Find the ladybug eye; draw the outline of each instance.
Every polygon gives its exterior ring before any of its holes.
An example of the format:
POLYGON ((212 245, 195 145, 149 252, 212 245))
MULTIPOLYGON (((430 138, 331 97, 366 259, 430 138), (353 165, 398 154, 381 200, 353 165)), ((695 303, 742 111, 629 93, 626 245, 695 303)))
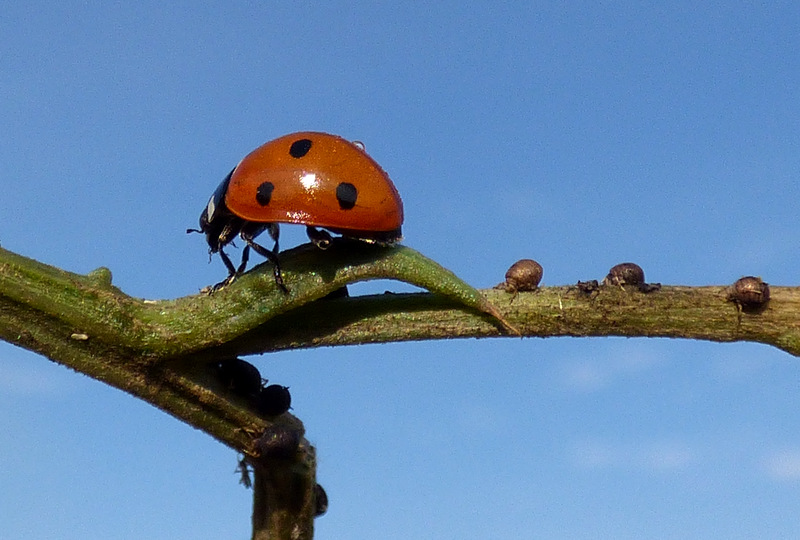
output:
POLYGON ((350 183, 343 182, 338 185, 336 189, 336 197, 339 204, 342 209, 347 210, 351 209, 355 206, 358 194, 356 187, 350 183))
POLYGON ((256 194, 256 201, 262 206, 267 206, 270 202, 272 193, 274 189, 274 183, 266 181, 268 182, 264 182, 258 186, 256 194))
POLYGON ((300 139, 292 143, 289 152, 291 156, 295 158, 299 158, 303 157, 307 154, 310 149, 312 145, 312 141, 309 139, 300 139))

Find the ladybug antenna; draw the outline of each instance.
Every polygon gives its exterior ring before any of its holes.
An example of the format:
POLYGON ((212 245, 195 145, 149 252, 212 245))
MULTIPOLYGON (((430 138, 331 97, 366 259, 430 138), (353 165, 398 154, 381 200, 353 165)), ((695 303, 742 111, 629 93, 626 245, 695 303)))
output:
POLYGON ((203 231, 198 229, 187 228, 186 231, 187 234, 192 233, 203 233, 203 231))

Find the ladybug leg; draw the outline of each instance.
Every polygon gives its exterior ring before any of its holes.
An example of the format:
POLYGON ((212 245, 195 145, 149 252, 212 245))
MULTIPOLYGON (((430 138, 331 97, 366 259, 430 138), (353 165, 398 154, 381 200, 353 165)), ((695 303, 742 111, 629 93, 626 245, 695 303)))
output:
MULTIPOLYGON (((277 249, 277 240, 275 248, 272 251, 267 249, 254 241, 253 236, 247 231, 242 231, 241 236, 248 246, 274 264, 273 272, 275 281, 285 294, 289 292, 284 283, 282 275, 278 256, 275 250, 277 249)), ((272 227, 270 227, 270 234, 272 237, 272 227)))
POLYGON ((236 269, 233 264, 228 255, 220 248, 217 251, 229 272, 228 278, 208 288, 207 289, 208 295, 232 283, 241 272, 236 269))
POLYGON ((234 275, 238 273, 232 262, 227 254, 220 248, 218 252, 229 273, 229 277, 234 275))
POLYGON ((279 252, 279 239, 280 229, 278 223, 270 223, 267 227, 267 231, 271 238, 275 243, 272 252, 277 256, 279 252))
POLYGON ((317 229, 311 226, 307 226, 307 235, 313 244, 318 248, 324 250, 329 248, 332 241, 331 235, 326 231, 317 229))
POLYGON ((271 251, 274 257, 266 257, 274 263, 274 274, 276 282, 284 292, 288 292, 284 284, 281 272, 278 254, 279 254, 279 242, 280 228, 277 223, 269 223, 267 226, 267 231, 274 243, 273 249, 271 251))
MULTIPOLYGON (((243 249, 240 264, 238 268, 232 274, 238 275, 243 274, 249 260, 250 249, 250 245, 246 245, 243 249)), ((229 271, 232 267, 232 264, 229 268, 229 271)))
POLYGON ((249 259, 249 252, 250 248, 247 244, 243 249, 241 261, 238 268, 234 266, 229 256, 220 247, 217 251, 219 254, 229 273, 228 277, 224 280, 208 288, 209 294, 219 290, 224 287, 232 283, 237 277, 243 273, 249 259))

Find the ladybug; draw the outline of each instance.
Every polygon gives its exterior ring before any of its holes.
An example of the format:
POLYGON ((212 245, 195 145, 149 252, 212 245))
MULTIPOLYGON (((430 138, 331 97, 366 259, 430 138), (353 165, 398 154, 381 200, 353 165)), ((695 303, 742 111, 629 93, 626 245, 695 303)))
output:
POLYGON ((328 232, 370 243, 390 245, 400 241, 403 218, 403 206, 399 193, 386 173, 364 150, 363 146, 338 136, 320 132, 298 132, 267 142, 246 156, 225 178, 213 193, 199 220, 200 228, 186 231, 205 233, 210 255, 218 252, 229 273, 228 278, 216 287, 227 285, 245 270, 251 248, 274 264, 275 282, 286 292, 281 273, 279 257, 279 223, 306 224, 308 237, 320 250, 329 247, 332 238, 328 232), (239 267, 235 267, 223 248, 238 236, 245 242, 239 267), (274 247, 270 250, 255 242, 255 238, 266 230, 274 242, 274 247))

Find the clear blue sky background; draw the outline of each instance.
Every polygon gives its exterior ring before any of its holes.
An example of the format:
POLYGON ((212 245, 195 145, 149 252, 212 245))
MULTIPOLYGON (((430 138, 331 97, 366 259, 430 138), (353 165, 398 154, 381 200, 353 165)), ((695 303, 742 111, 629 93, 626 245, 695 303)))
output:
MULTIPOLYGON (((672 284, 725 284, 752 273, 773 284, 798 285, 800 262, 798 219, 800 156, 800 10, 794 3, 680 2, 647 4, 448 2, 379 6, 372 2, 303 5, 296 3, 30 2, 5 3, 0 16, 0 241, 5 248, 78 273, 109 266, 116 285, 132 295, 161 299, 193 294, 226 273, 218 258, 209 264, 202 237, 187 234, 219 181, 241 157, 263 142, 294 130, 323 130, 360 140, 391 175, 406 202, 405 244, 437 260, 478 287, 494 286, 514 260, 529 256, 543 263, 547 286, 603 277, 612 264, 630 260, 643 266, 649 280, 672 284)), ((330 512, 316 522, 318 539, 655 538, 783 538, 797 535, 800 498, 800 363, 769 346, 643 339, 497 339, 384 345, 283 353, 253 359, 267 379, 292 386, 295 409, 319 451, 319 480, 331 496, 330 512)), ((0 535, 4 538, 209 539, 249 537, 250 493, 237 483, 235 452, 136 399, 5 343, 0 348, 0 535)), ((304 241, 302 228, 284 227, 284 248, 304 241)))

